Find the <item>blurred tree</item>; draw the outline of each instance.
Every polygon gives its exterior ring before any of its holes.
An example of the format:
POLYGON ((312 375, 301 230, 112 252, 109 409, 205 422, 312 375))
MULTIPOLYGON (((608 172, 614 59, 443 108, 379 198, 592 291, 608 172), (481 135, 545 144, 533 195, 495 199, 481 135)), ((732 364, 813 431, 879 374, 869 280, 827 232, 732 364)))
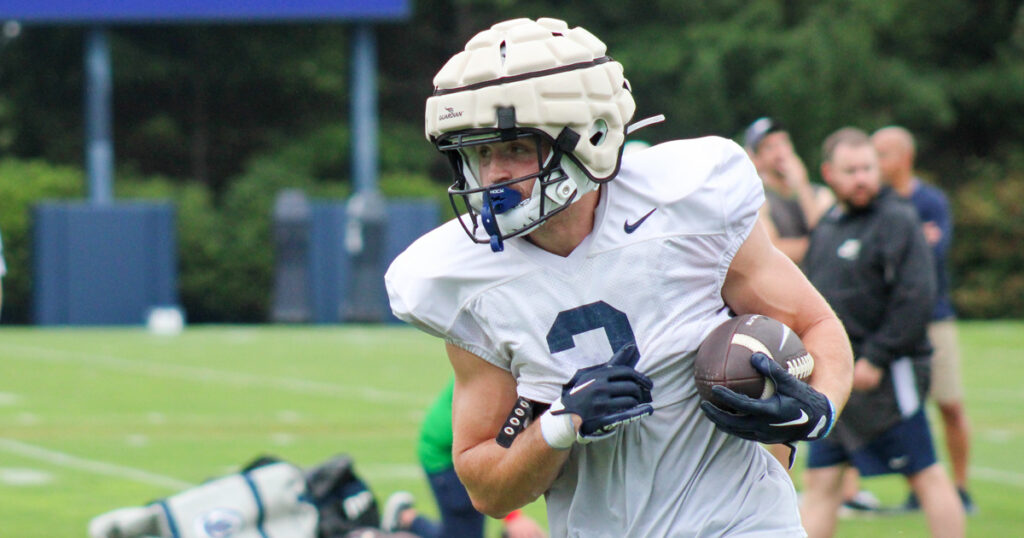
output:
MULTIPOLYGON (((624 63, 636 91, 639 117, 664 112, 669 119, 643 136, 653 140, 716 134, 735 137, 748 122, 765 113, 781 117, 791 126, 799 150, 813 159, 823 135, 846 123, 871 128, 898 122, 920 134, 923 163, 935 162, 949 170, 969 156, 1003 158, 1024 144, 1020 115, 1024 102, 1024 15, 1019 0, 911 0, 895 3, 866 0, 690 0, 652 0, 639 9, 633 3, 572 0, 417 0, 410 21, 378 25, 382 123, 419 128, 422 106, 437 68, 475 32, 507 17, 549 15, 586 27, 606 41, 612 54, 624 63)), ((325 125, 344 125, 348 115, 348 26, 343 24, 282 24, 254 26, 228 25, 117 27, 112 33, 115 88, 117 162, 142 172, 204 182, 218 195, 254 154, 266 153, 325 125)), ((22 157, 40 157, 66 165, 81 162, 82 27, 27 27, 0 51, 0 150, 22 157)), ((342 180, 349 171, 339 167, 327 175, 342 180)))
MULTIPOLYGON (((964 188, 965 232, 994 234, 987 207, 1014 211, 1013 201, 989 204, 1001 192, 995 185, 1024 177, 1024 5, 1018 0, 819 0, 652 0, 642 3, 576 0, 414 0, 411 20, 377 25, 381 131, 381 173, 390 186, 423 189, 422 177, 442 183, 450 181, 437 153, 422 139, 423 104, 437 69, 476 32, 506 18, 550 16, 587 28, 607 42, 610 54, 624 64, 638 103, 637 119, 664 112, 668 120, 637 135, 649 142, 714 134, 736 138, 750 121, 765 114, 785 120, 814 178, 823 136, 846 124, 872 130, 888 124, 903 124, 918 136, 920 170, 955 197, 964 188)), ((245 193, 268 192, 297 176, 307 185, 339 186, 324 192, 348 192, 350 141, 361 133, 349 133, 349 27, 344 24, 285 24, 252 26, 226 25, 117 27, 110 32, 115 81, 115 154, 122 173, 135 176, 160 175, 168 181, 206 187, 210 210, 232 215, 263 209, 264 202, 242 203, 245 193)), ((82 28, 73 26, 27 27, 0 46, 0 154, 80 167, 82 160, 82 28)), ((978 283, 996 278, 981 269, 1005 262, 1005 251, 962 247, 964 234, 954 246, 954 272, 978 283)), ((261 240, 261 234, 248 231, 224 244, 261 240)), ((187 284, 198 299, 204 296, 198 278, 187 284)), ((1008 310, 978 306, 976 315, 1008 310)), ((1014 227, 1005 237, 1022 241, 1014 227)), ((207 313, 220 317, 212 300, 207 313)))
MULTIPOLYGON (((252 27, 221 26, 132 27, 118 31, 114 49, 117 120, 118 159, 136 165, 144 173, 160 173, 189 178, 208 184, 216 194, 222 192, 228 179, 239 172, 249 156, 266 151, 329 123, 342 123, 347 117, 347 43, 345 27, 336 25, 277 25, 252 27)), ((334 176, 345 175, 336 169, 334 176)))
MULTIPOLYGON (((321 125, 343 122, 348 115, 346 29, 341 25, 201 26, 146 25, 113 29, 111 42, 114 79, 114 130, 116 163, 144 172, 203 182, 218 195, 251 155, 269 150, 321 125)), ((0 60, 0 73, 4 73, 4 92, 18 113, 9 115, 14 135, 8 150, 17 156, 40 157, 64 164, 82 161, 82 28, 72 27, 33 27, 6 47, 0 60)))

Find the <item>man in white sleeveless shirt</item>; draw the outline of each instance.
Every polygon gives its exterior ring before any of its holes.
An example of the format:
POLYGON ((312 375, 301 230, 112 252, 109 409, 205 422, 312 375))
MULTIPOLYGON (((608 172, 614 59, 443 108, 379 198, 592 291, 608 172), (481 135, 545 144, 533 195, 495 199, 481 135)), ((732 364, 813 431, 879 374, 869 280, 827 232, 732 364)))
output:
POLYGON ((551 19, 518 19, 499 23, 473 37, 436 75, 426 111, 426 135, 451 163, 456 178, 448 193, 459 216, 422 237, 395 260, 385 277, 393 310, 398 317, 444 340, 456 378, 453 401, 454 465, 476 508, 497 518, 545 494, 552 537, 803 536, 794 488, 784 469, 756 442, 779 443, 825 437, 850 392, 852 359, 847 335, 829 307, 788 258, 773 247, 756 218, 764 197, 760 179, 740 146, 716 137, 665 143, 622 157, 622 148, 635 105, 620 64, 605 55, 605 45, 588 31, 551 19), (776 378, 780 390, 770 400, 737 400, 738 416, 702 408, 692 376, 693 356, 704 337, 733 313, 762 313, 786 323, 798 333, 817 363, 809 385, 800 383, 759 353, 751 364, 776 378))

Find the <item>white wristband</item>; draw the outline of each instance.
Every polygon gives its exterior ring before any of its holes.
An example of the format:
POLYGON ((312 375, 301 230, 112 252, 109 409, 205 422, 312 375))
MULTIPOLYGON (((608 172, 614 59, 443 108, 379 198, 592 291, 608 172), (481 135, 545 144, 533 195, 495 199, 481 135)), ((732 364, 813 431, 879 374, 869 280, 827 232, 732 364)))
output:
MULTIPOLYGON (((542 414, 539 421, 540 423, 542 436, 550 447, 560 450, 564 450, 570 448, 577 439, 577 434, 572 419, 572 413, 553 415, 550 408, 542 414)), ((555 409, 555 404, 559 404, 557 408, 562 408, 560 401, 556 401, 551 407, 555 409)))

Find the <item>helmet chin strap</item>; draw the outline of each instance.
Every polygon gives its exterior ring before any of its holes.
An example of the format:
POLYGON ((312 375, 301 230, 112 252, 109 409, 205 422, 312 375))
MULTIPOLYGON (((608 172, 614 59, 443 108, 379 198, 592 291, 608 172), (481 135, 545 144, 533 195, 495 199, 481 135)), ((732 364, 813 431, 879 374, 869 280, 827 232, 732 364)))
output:
MULTIPOLYGON (((504 250, 503 240, 497 217, 502 214, 520 205, 523 201, 523 197, 518 191, 507 186, 486 189, 482 194, 482 202, 480 210, 481 221, 485 231, 489 236, 490 246, 493 252, 500 252, 504 250)), ((554 156, 552 152, 547 157, 541 165, 542 169, 547 167, 554 156)), ((534 189, 539 188, 535 184, 534 189)))
MULTIPOLYGON (((577 200, 585 194, 596 189, 598 185, 568 156, 579 140, 579 135, 567 126, 557 138, 540 166, 541 173, 533 187, 528 200, 518 191, 507 185, 483 189, 479 195, 479 215, 482 226, 489 239, 492 252, 504 251, 503 223, 515 235, 542 223, 548 215, 538 213, 545 207, 545 198, 555 209, 546 213, 554 213, 577 200)), ((464 159, 462 164, 465 176, 471 185, 480 182, 464 159)), ((503 119, 501 113, 506 111, 499 108, 499 119, 503 119)), ((515 109, 508 109, 513 115, 515 109)))
POLYGON ((499 187, 483 191, 483 203, 480 211, 481 219, 484 229, 490 237, 490 246, 493 252, 499 252, 504 250, 503 240, 495 216, 501 214, 518 205, 522 199, 521 193, 508 187, 499 187))
MULTIPOLYGON (((505 249, 498 216, 523 205, 524 201, 520 192, 508 186, 485 189, 481 196, 480 216, 482 225, 489 238, 489 243, 493 252, 500 252, 505 249)), ((598 185, 591 180, 572 160, 559 157, 559 164, 549 169, 549 174, 562 174, 562 179, 557 184, 545 187, 542 192, 535 191, 531 196, 547 197, 558 208, 579 199, 582 195, 596 189, 598 185)), ((548 169, 555 155, 549 155, 542 167, 548 169)), ((533 189, 540 188, 538 183, 533 189)))

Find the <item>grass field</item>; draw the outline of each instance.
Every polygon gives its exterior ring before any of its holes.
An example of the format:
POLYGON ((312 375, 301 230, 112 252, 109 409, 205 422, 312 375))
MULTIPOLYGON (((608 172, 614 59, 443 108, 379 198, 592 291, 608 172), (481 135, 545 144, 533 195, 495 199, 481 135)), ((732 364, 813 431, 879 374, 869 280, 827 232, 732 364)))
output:
MULTIPOLYGON (((233 470, 262 454, 273 454, 307 467, 341 452, 349 453, 381 502, 396 489, 412 490, 428 513, 437 513, 415 458, 415 440, 423 410, 450 375, 440 342, 406 327, 304 326, 191 327, 178 337, 154 336, 141 329, 74 329, 0 328, 0 537, 82 537, 91 517, 114 508, 141 504, 233 470)), ((981 512, 969 519, 969 536, 1024 536, 1024 349, 1024 322, 961 323, 968 411, 973 423, 972 492, 981 512)), ((923 515, 841 521, 840 537, 928 536, 923 515)), ((899 479, 882 478, 865 481, 864 485, 890 504, 901 502, 906 490, 899 479)), ((527 512, 543 520, 543 507, 537 502, 527 512)), ((498 525, 490 524, 489 536, 497 536, 498 525)))

